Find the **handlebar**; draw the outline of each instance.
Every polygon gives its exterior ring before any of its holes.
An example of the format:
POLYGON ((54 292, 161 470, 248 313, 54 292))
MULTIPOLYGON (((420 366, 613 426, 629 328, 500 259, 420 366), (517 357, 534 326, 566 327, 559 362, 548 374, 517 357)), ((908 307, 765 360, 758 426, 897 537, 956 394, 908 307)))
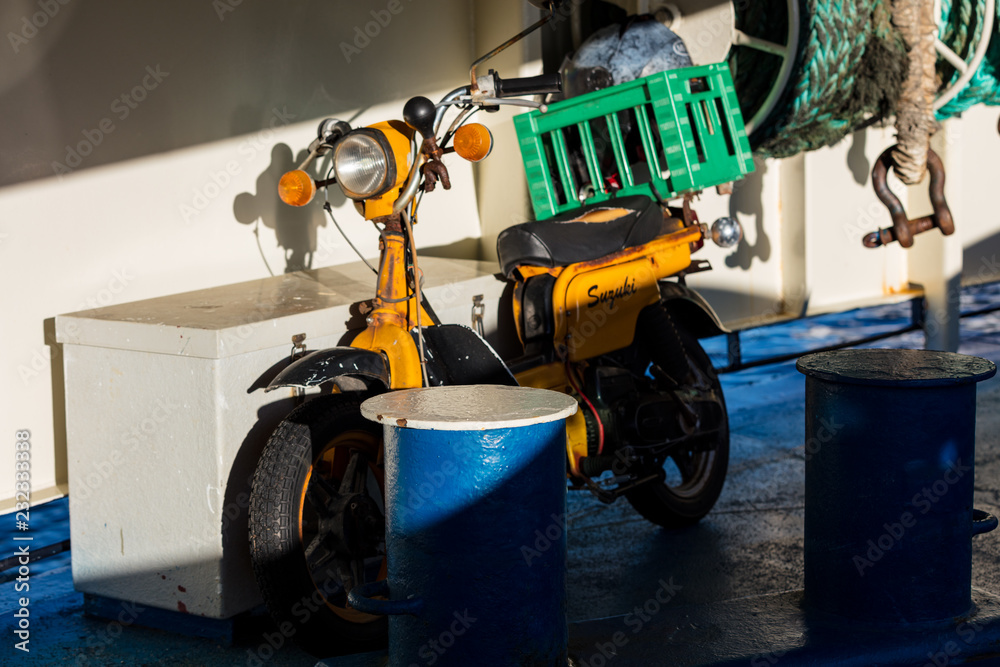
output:
POLYGON ((494 73, 496 97, 502 98, 562 92, 562 76, 558 73, 546 74, 530 77, 513 78, 504 80, 498 75, 494 73))
POLYGON ((335 142, 350 132, 352 128, 349 123, 335 118, 327 118, 320 122, 317 132, 317 137, 319 141, 326 143, 332 146, 335 142))

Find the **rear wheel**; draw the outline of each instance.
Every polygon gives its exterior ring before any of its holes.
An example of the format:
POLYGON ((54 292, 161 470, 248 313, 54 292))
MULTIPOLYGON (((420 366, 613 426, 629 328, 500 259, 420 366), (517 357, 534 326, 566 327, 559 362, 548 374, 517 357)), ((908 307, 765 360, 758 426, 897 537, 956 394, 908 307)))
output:
POLYGON ((660 307, 655 306, 643 314, 638 331, 637 346, 641 361, 649 366, 647 372, 664 389, 670 386, 680 405, 694 405, 699 402, 716 401, 721 408, 721 416, 712 424, 696 426, 692 437, 660 454, 640 454, 640 474, 653 471, 662 476, 659 480, 642 485, 626 494, 626 498, 643 517, 652 522, 668 528, 677 528, 695 524, 711 510, 722 491, 727 471, 729 455, 729 434, 728 419, 721 384, 708 356, 691 333, 675 325, 669 314, 660 307))
POLYGON ((347 606, 346 594, 358 584, 385 578, 383 478, 380 428, 360 415, 360 399, 348 393, 317 397, 294 409, 272 435, 262 454, 253 479, 249 516, 251 557, 257 582, 270 614, 279 626, 290 622, 295 642, 314 655, 331 655, 383 645, 387 631, 386 618, 361 613, 347 606))

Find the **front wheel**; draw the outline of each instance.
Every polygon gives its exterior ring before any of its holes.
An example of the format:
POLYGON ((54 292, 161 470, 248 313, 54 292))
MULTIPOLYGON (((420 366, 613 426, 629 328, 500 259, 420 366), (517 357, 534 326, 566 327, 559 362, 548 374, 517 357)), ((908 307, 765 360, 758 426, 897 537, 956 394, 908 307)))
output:
POLYGON ((349 607, 345 596, 356 585, 385 578, 383 475, 381 452, 382 429, 360 415, 360 399, 350 393, 319 396, 297 407, 278 427, 264 449, 253 479, 249 518, 251 558, 257 583, 269 611, 279 628, 290 622, 296 644, 318 656, 375 648, 383 644, 388 630, 385 618, 361 613, 349 607))
POLYGON ((654 307, 645 312, 637 328, 639 352, 649 364, 648 372, 659 382, 673 385, 671 389, 681 403, 691 405, 697 402, 716 402, 722 412, 715 422, 679 446, 672 447, 667 454, 647 455, 640 458, 643 471, 655 471, 661 479, 639 486, 625 495, 627 499, 644 518, 663 527, 678 528, 695 524, 711 510, 721 493, 727 472, 729 456, 729 424, 721 384, 708 356, 691 333, 675 324, 670 315, 661 307, 654 307))

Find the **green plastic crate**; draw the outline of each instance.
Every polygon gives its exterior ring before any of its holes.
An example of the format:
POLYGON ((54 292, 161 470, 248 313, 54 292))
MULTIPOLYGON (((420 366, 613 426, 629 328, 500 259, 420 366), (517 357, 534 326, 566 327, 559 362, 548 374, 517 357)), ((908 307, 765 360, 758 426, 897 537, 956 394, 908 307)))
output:
POLYGON ((693 191, 736 180, 753 171, 752 156, 729 69, 725 63, 670 70, 549 105, 545 113, 535 109, 514 119, 536 219, 541 220, 580 206, 608 199, 614 195, 653 194, 650 181, 662 198, 669 199, 693 191), (623 122, 630 131, 623 137, 623 122))

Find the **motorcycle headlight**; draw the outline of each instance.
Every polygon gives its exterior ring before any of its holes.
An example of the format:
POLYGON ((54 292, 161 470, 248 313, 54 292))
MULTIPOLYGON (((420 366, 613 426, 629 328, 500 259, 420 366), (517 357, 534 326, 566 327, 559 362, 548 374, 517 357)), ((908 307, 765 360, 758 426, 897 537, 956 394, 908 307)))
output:
POLYGON ((337 181, 346 196, 356 200, 366 199, 382 194, 392 187, 395 180, 395 163, 392 158, 388 142, 375 130, 363 129, 354 131, 345 137, 337 144, 333 160, 337 181))

